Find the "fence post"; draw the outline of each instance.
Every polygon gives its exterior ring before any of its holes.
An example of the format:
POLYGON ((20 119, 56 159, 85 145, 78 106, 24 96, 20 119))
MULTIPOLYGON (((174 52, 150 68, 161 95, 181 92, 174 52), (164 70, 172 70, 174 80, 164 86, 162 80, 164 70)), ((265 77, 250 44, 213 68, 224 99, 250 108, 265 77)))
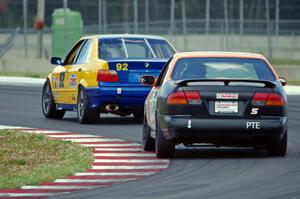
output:
POLYGON ((244 25, 244 0, 240 0, 239 8, 240 22, 240 35, 241 37, 244 33, 243 27, 244 25))
POLYGON ((170 33, 172 37, 174 33, 174 25, 175 11, 175 0, 171 0, 170 13, 170 33))
POLYGON ((103 15, 102 10, 102 0, 98 0, 98 33, 101 34, 102 30, 102 13, 103 15))
POLYGON ((209 33, 210 23, 210 0, 206 0, 206 4, 205 19, 205 33, 207 34, 209 33))
POLYGON ((148 34, 149 28, 149 0, 145 0, 145 30, 146 34, 148 34))
POLYGON ((225 50, 228 50, 228 42, 229 44, 228 40, 228 36, 229 32, 227 31, 229 31, 228 24, 228 1, 226 0, 224 0, 224 17, 225 33, 225 50))
POLYGON ((270 16, 269 1, 270 0, 265 0, 266 17, 267 28, 268 42, 268 57, 271 61, 272 59, 272 40, 271 36, 272 38, 271 31, 270 16))
POLYGON ((279 0, 276 0, 276 4, 275 13, 276 17, 275 15, 276 26, 275 24, 275 30, 276 36, 278 36, 279 30, 279 0))
POLYGON ((103 0, 103 7, 102 5, 103 9, 102 8, 103 16, 102 14, 103 17, 103 33, 106 34, 107 34, 107 15, 106 14, 107 4, 106 0, 103 0))
POLYGON ((27 4, 27 0, 23 0, 23 21, 24 25, 23 23, 24 31, 24 47, 25 57, 27 60, 28 56, 28 47, 27 32, 27 8, 28 10, 27 4))
POLYGON ((185 3, 186 0, 181 0, 182 20, 183 35, 184 47, 185 52, 187 49, 187 29, 186 14, 186 3, 185 5, 186 1, 185 3))
POLYGON ((134 0, 134 33, 137 34, 138 32, 138 0, 134 0))

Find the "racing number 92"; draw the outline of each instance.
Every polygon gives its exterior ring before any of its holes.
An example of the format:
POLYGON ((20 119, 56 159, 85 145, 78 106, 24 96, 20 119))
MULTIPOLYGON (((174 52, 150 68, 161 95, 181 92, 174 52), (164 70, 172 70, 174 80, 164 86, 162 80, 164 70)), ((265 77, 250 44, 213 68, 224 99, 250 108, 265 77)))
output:
POLYGON ((116 66, 116 70, 119 71, 123 71, 121 70, 126 71, 128 70, 128 64, 126 63, 117 63, 116 66))

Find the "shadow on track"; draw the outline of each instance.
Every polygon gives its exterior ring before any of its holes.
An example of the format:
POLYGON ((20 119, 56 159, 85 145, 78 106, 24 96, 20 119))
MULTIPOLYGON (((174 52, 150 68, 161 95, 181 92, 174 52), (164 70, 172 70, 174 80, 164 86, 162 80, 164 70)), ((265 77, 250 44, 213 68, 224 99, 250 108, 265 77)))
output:
POLYGON ((177 149, 175 155, 175 159, 247 159, 251 158, 252 159, 273 157, 268 155, 268 153, 264 150, 256 150, 249 148, 224 148, 226 147, 216 148, 203 147, 201 148, 181 148, 177 149))

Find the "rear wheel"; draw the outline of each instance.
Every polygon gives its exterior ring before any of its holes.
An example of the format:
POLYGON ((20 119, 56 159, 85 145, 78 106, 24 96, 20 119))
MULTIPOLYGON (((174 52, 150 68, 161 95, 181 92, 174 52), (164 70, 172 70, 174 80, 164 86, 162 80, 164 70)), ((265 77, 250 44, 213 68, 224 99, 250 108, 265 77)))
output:
POLYGON ((144 116, 143 125, 143 136, 142 134, 143 149, 146 151, 155 151, 155 141, 150 135, 150 128, 148 124, 146 116, 144 116))
POLYGON ((65 113, 65 110, 56 110, 56 105, 54 101, 53 97, 49 80, 46 80, 46 81, 43 87, 42 96, 42 110, 45 117, 47 118, 62 119, 65 113))
MULTIPOLYGON (((164 137, 163 133, 160 128, 159 125, 156 125, 156 131, 155 146, 156 154, 158 158, 170 158, 174 157, 175 151, 175 145, 173 141, 172 140, 168 140, 164 137)), ((158 123, 157 121, 156 123, 158 123)))
POLYGON ((77 116, 78 120, 81 124, 92 123, 96 122, 97 121, 99 117, 99 113, 97 110, 93 110, 89 107, 87 95, 85 89, 82 87, 80 87, 78 92, 77 107, 77 116))
POLYGON ((287 148, 287 132, 286 132, 281 140, 277 141, 273 141, 268 144, 267 150, 270 155, 277 156, 284 156, 286 154, 287 148))

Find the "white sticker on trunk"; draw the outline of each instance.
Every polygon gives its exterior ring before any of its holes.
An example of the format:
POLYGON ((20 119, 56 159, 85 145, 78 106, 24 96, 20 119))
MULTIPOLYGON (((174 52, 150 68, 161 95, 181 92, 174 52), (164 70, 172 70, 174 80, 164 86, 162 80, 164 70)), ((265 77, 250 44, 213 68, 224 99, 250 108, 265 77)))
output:
POLYGON ((238 99, 238 93, 217 93, 216 96, 217 99, 238 99))

